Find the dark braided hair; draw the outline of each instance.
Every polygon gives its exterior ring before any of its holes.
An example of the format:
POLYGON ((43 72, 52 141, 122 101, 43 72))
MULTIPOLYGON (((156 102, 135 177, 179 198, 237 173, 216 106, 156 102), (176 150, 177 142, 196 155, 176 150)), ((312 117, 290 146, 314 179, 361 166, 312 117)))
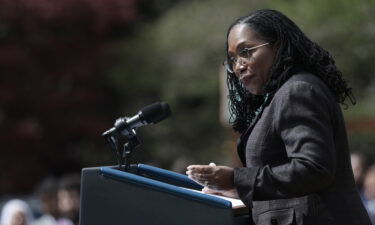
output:
MULTIPOLYGON (((317 76, 325 82, 331 90, 338 102, 346 106, 345 101, 348 96, 353 106, 355 103, 355 99, 345 81, 342 77, 342 74, 335 65, 335 61, 329 53, 317 44, 313 42, 300 30, 296 24, 283 14, 275 10, 267 9, 263 9, 255 11, 248 15, 240 18, 233 23, 229 28, 227 34, 227 39, 232 28, 236 25, 241 24, 245 24, 260 35, 261 38, 277 47, 277 51, 274 63, 271 69, 270 79, 264 88, 263 93, 268 93, 269 97, 267 102, 264 102, 264 96, 254 95, 248 92, 241 83, 234 73, 227 72, 227 83, 229 91, 229 96, 230 122, 234 130, 238 132, 243 133, 255 118, 255 112, 263 104, 267 104, 272 98, 274 93, 294 74, 293 70, 298 67, 317 76)), ((225 48, 228 49, 228 41, 225 48)), ((230 59, 228 53, 226 58, 230 59)))

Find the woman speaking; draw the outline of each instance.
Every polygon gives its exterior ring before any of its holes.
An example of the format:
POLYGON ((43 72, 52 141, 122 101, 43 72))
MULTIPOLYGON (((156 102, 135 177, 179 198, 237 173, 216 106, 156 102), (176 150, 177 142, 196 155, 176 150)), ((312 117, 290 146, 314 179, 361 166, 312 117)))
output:
POLYGON ((261 225, 274 224, 353 225, 371 225, 370 221, 362 204, 355 186, 351 167, 346 130, 340 104, 346 105, 346 100, 355 101, 350 89, 347 85, 330 54, 317 44, 312 41, 288 18, 278 11, 266 9, 256 11, 239 19, 229 27, 226 46, 227 58, 224 63, 227 73, 232 128, 241 134, 238 143, 238 153, 244 167, 240 168, 231 168, 226 166, 192 165, 187 168, 187 173, 190 178, 205 186, 204 192, 239 198, 251 209, 252 220, 248 223, 261 225))

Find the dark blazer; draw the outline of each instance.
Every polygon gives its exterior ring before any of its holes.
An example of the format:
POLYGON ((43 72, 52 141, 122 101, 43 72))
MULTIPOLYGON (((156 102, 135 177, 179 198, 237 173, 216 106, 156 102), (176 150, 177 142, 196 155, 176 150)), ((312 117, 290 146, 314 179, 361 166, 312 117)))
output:
POLYGON ((355 186, 350 160, 346 130, 341 109, 330 90, 321 79, 311 74, 301 73, 293 76, 276 92, 273 98, 263 111, 258 121, 241 136, 238 146, 238 153, 245 167, 234 169, 234 182, 240 197, 244 203, 252 209, 253 223, 261 225, 274 224, 351 225, 371 225, 370 221, 361 201, 355 186))

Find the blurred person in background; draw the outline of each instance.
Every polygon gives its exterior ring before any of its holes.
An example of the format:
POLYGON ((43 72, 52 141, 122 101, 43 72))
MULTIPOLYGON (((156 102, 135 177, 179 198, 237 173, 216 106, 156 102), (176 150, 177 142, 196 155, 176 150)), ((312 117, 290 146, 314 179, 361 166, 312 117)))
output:
POLYGON ((363 201, 364 199, 363 190, 364 176, 365 176, 368 165, 365 155, 362 154, 357 152, 353 152, 350 156, 351 156, 351 162, 354 178, 356 185, 362 199, 363 201))
POLYGON ((57 194, 58 204, 58 208, 60 217, 57 221, 57 225, 78 225, 79 221, 80 197, 80 174, 69 174, 62 177, 59 183, 57 194))
POLYGON ((32 212, 29 206, 25 201, 18 199, 12 199, 5 203, 1 212, 0 225, 31 225, 34 219, 33 213, 32 212))
POLYGON ((344 225, 370 225, 371 222, 357 191, 351 166, 349 148, 344 119, 341 111, 340 104, 346 105, 347 98, 354 104, 353 96, 334 60, 327 51, 307 37, 294 22, 276 10, 258 10, 236 20, 228 29, 226 47, 227 59, 224 63, 227 70, 227 80, 233 129, 241 134, 237 150, 244 167, 234 168, 225 166, 199 165, 192 165, 187 168, 187 175, 204 186, 203 192, 239 198, 250 208, 250 217, 249 224, 344 225))
POLYGON ((41 209, 40 209, 42 214, 39 218, 34 221, 33 225, 56 225, 57 223, 56 218, 58 218, 58 214, 57 193, 57 187, 58 189, 57 179, 52 177, 47 177, 47 178, 43 180, 41 184, 37 187, 37 189, 35 193, 38 197, 40 201, 41 209))
POLYGON ((372 165, 367 171, 365 177, 364 176, 363 190, 365 201, 365 206, 367 210, 371 220, 374 225, 375 225, 375 165, 372 165))

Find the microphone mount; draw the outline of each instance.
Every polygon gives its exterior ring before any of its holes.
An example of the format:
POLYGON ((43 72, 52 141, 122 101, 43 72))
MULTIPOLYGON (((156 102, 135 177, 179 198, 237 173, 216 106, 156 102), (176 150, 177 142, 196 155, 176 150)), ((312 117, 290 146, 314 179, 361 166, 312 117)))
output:
POLYGON ((115 122, 114 126, 102 134, 106 141, 109 145, 113 152, 118 162, 119 168, 120 170, 129 171, 130 167, 130 159, 133 152, 141 143, 137 137, 136 132, 136 128, 149 124, 154 124, 170 116, 171 112, 168 104, 163 102, 152 104, 141 109, 138 114, 132 117, 126 117, 118 118, 115 122), (126 137, 128 141, 121 146, 121 137, 126 137))
POLYGON ((137 147, 141 145, 141 143, 136 135, 136 133, 134 129, 133 129, 127 134, 128 141, 121 146, 120 136, 121 138, 122 136, 123 135, 119 135, 118 132, 105 132, 104 131, 103 136, 111 148, 116 158, 118 163, 119 169, 125 171, 129 171, 130 165, 130 159, 133 152, 137 147))

